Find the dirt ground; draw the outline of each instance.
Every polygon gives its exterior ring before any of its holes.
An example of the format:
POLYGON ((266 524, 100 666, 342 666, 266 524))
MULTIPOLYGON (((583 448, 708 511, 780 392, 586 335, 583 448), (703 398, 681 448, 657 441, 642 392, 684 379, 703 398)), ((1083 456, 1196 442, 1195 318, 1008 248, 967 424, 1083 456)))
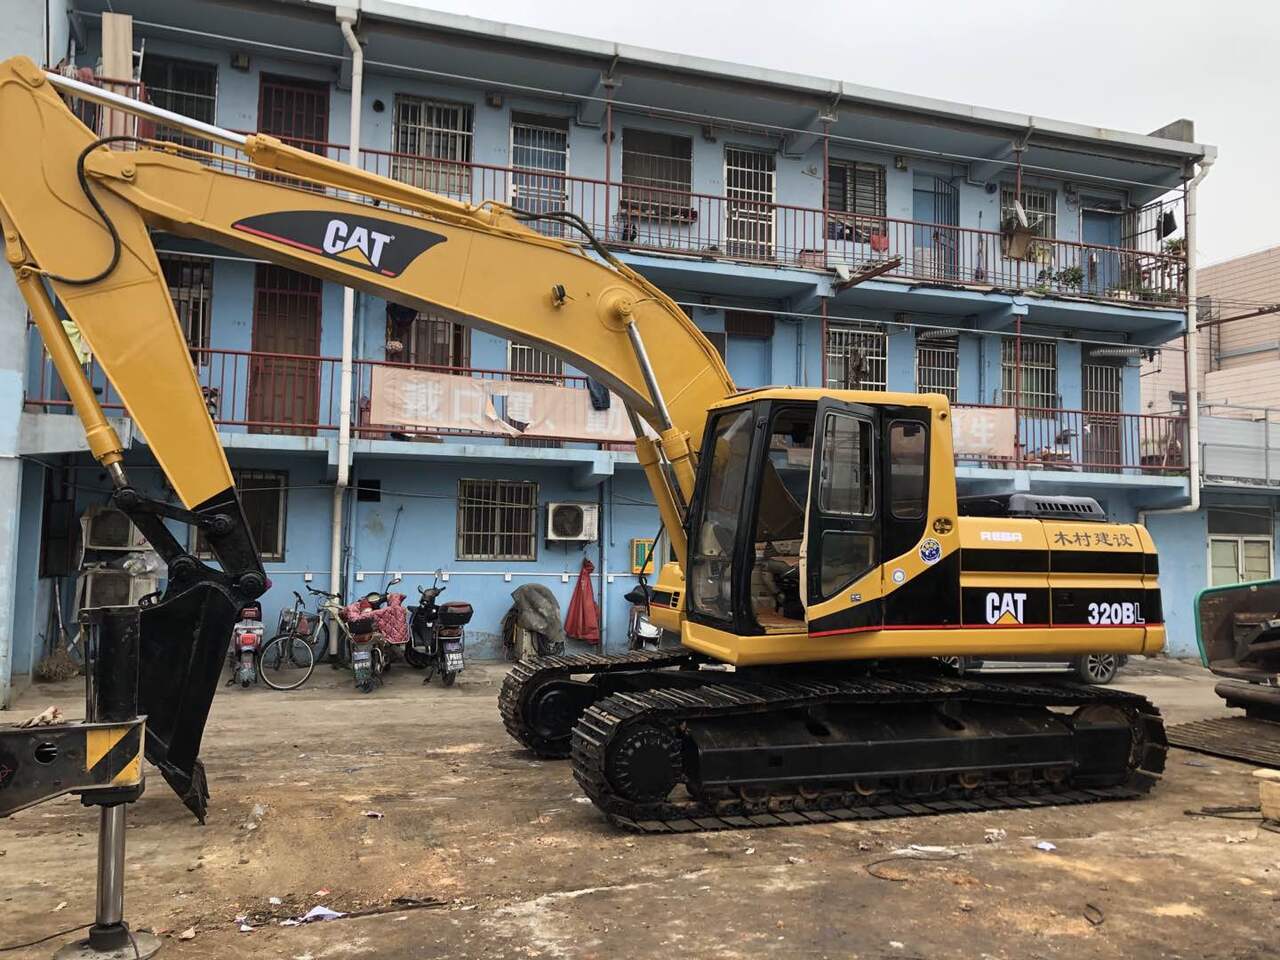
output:
MULTIPOLYGON (((674 836, 633 836, 611 829, 579 792, 566 763, 538 761, 507 739, 496 712, 501 665, 475 665, 452 691, 426 686, 401 666, 372 697, 355 694, 346 675, 320 667, 309 686, 293 693, 225 688, 217 696, 203 751, 213 794, 208 825, 198 826, 155 774, 129 816, 126 914, 133 924, 167 936, 162 955, 174 958, 462 958, 815 957, 908 960, 1152 957, 1244 959, 1278 956, 1273 926, 1280 894, 1280 837, 1251 823, 1189 817, 1183 811, 1209 804, 1257 803, 1249 766, 1173 750, 1164 781, 1145 802, 674 836), (947 847, 954 859, 870 864, 909 844, 947 847), (316 906, 373 915, 287 927, 274 922, 316 906), (396 897, 430 902, 430 906, 403 909, 396 897)), ((24 941, 92 919, 96 814, 66 797, 0 823, 0 945, 24 941)), ((1121 686, 1154 698, 1172 723, 1223 712, 1207 673, 1188 664, 1138 662, 1126 668, 1121 686)), ((75 682, 29 690, 6 720, 33 714, 53 702, 80 716, 81 688, 75 682)), ((59 940, 7 956, 50 957, 59 940)))

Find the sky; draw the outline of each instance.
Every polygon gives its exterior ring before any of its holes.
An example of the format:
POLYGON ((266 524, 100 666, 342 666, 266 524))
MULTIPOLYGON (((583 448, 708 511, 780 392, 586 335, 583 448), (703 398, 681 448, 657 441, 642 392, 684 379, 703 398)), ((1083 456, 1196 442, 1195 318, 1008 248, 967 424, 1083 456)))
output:
POLYGON ((1280 31, 1280 4, 1271 0, 986 0, 982 4, 957 0, 804 0, 796 5, 758 0, 648 0, 616 4, 587 0, 401 0, 418 6, 659 49, 855 82, 888 89, 1146 134, 1180 117, 1194 120, 1197 141, 1218 146, 1219 158, 1199 190, 1198 252, 1201 266, 1280 243, 1280 174, 1273 169, 1280 157, 1280 71, 1273 65, 1280 31))

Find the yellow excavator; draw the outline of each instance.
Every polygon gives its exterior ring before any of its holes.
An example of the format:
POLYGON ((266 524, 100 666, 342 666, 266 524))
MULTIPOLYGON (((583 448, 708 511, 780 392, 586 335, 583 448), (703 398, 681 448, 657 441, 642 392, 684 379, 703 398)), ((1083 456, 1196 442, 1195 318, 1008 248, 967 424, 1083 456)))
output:
POLYGON ((668 295, 617 259, 571 212, 523 213, 498 203, 467 205, 255 135, 243 136, 127 100, 15 58, 0 69, 0 214, 7 260, 98 459, 114 482, 114 498, 168 563, 167 589, 140 611, 140 713, 146 713, 146 753, 192 810, 203 817, 207 789, 197 753, 235 612, 267 585, 152 244, 151 229, 203 240, 549 351, 607 386, 626 407, 671 551, 652 592, 652 618, 680 641, 674 648, 609 656, 541 657, 518 662, 500 692, 502 720, 515 739, 543 756, 571 756, 575 778, 614 824, 641 831, 699 830, 1084 802, 1139 796, 1160 776, 1166 747, 1160 714, 1141 696, 1083 685, 1014 683, 948 673, 945 657, 1155 653, 1165 643, 1154 544, 1143 526, 1110 523, 1092 499, 1028 495, 957 498, 949 404, 939 395, 786 388, 738 392, 716 350, 668 295), (79 328, 181 503, 151 500, 130 485, 120 441, 105 417, 62 326, 63 314, 79 328), (101 137, 79 120, 68 100, 142 117, 134 132, 101 137), (219 563, 206 565, 168 531, 165 519, 198 527, 219 563), (186 131, 181 141, 144 137, 147 123, 186 131), (551 221, 572 238, 542 234, 530 222, 551 221))

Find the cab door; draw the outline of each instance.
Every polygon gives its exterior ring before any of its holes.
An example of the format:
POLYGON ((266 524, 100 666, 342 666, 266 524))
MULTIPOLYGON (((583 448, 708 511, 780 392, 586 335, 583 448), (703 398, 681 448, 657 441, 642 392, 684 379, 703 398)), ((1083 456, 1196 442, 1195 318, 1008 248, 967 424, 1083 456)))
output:
POLYGON ((801 582, 809 634, 818 635, 876 628, 883 624, 881 571, 880 484, 880 418, 877 408, 825 398, 818 403, 806 520, 806 531, 801 560, 801 582))

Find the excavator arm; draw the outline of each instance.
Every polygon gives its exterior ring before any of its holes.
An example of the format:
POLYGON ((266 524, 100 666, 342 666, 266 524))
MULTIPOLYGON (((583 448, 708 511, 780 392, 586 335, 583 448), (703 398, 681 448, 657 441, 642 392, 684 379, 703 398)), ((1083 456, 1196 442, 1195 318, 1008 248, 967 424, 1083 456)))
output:
MULTIPOLYGON (((169 564, 169 586, 160 601, 143 609, 140 698, 147 716, 147 754, 193 811, 203 817, 205 784, 196 756, 228 636, 240 605, 266 590, 265 573, 248 532, 218 435, 207 411, 149 232, 155 229, 210 242, 549 351, 608 386, 625 403, 637 433, 637 452, 678 556, 684 557, 683 508, 693 491, 695 455, 709 406, 735 390, 718 352, 670 298, 591 239, 592 254, 572 240, 546 236, 522 223, 522 215, 500 204, 466 205, 296 149, 264 135, 240 136, 137 104, 44 71, 23 57, 0 63, 0 195, 6 258, 88 436, 91 451, 113 478, 116 499, 169 564), (54 301, 78 327, 183 505, 151 502, 133 489, 123 468, 121 443, 103 414, 62 326, 54 301), (100 138, 76 117, 63 95, 78 96, 190 129, 230 150, 216 153, 130 136, 100 138), (165 518, 198 526, 221 567, 201 563, 164 525, 165 518)), ((569 213, 545 216, 578 227, 569 213)))

